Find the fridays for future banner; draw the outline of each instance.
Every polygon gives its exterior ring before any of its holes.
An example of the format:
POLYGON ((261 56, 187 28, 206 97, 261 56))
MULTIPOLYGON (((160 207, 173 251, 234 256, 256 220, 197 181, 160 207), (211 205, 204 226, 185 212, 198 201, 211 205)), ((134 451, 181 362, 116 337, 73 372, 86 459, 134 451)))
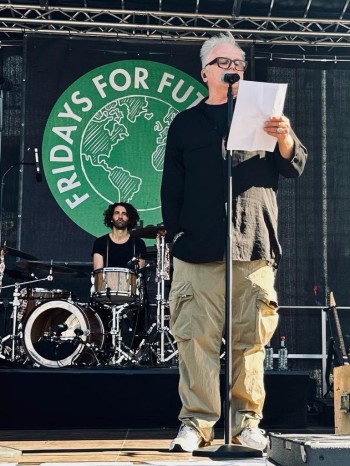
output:
POLYGON ((167 130, 172 120, 177 113, 193 105, 208 93, 200 78, 199 45, 163 42, 46 36, 37 34, 26 37, 25 70, 24 157, 29 163, 34 160, 33 148, 38 148, 40 166, 44 175, 42 183, 36 183, 33 167, 24 166, 21 246, 41 259, 72 260, 89 260, 93 237, 100 236, 108 231, 103 224, 103 213, 109 204, 120 200, 130 202, 138 209, 143 225, 156 224, 162 222, 159 195, 167 130), (28 230, 35 233, 28 236, 28 230))

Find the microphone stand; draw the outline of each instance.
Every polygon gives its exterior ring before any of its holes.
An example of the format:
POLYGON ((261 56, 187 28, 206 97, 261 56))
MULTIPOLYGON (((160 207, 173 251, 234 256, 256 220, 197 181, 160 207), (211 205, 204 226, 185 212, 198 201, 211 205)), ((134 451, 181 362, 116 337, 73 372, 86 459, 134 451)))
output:
MULTIPOLYGON (((257 450, 237 444, 232 444, 232 417, 231 413, 232 367, 232 287, 232 215, 233 211, 232 204, 233 189, 232 166, 232 150, 226 150, 227 172, 227 204, 226 202, 227 220, 226 252, 225 261, 226 268, 225 285, 225 389, 224 418, 224 438, 225 444, 220 446, 206 447, 193 451, 193 456, 204 456, 220 458, 234 458, 263 457, 262 451, 257 450)), ((229 84, 227 93, 228 101, 228 112, 227 116, 228 130, 227 137, 230 131, 233 113, 233 100, 232 85, 239 80, 239 74, 231 76, 226 82, 229 84)))
MULTIPOLYGON (((226 258, 225 265, 226 265, 225 288, 225 365, 225 395, 224 414, 225 418, 224 427, 225 425, 224 434, 225 445, 231 444, 232 440, 231 432, 232 432, 231 400, 232 378, 232 315, 231 311, 232 307, 232 210, 233 212, 232 203, 233 188, 232 169, 232 150, 226 151, 227 171, 227 202, 226 206, 227 214, 226 258)), ((227 116, 228 128, 227 138, 229 136, 233 113, 233 103, 232 82, 228 87, 227 98, 228 96, 228 112, 227 116)))

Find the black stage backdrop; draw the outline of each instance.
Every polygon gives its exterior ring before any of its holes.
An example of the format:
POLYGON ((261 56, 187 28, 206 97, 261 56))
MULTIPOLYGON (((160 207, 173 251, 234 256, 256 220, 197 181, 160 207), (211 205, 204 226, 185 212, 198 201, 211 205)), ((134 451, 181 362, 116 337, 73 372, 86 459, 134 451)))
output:
MULTIPOLYGON (((288 63, 281 61, 269 67, 267 72, 269 82, 289 82, 285 112, 290 118, 301 140, 307 145, 309 152, 309 159, 304 173, 298 181, 286 180, 282 183, 279 193, 280 216, 279 225, 280 236, 283 248, 283 257, 277 280, 280 304, 293 306, 325 306, 327 292, 333 291, 338 306, 349 306, 350 296, 349 267, 350 233, 349 222, 349 172, 350 168, 349 157, 350 141, 345 128, 345 123, 349 118, 348 96, 350 89, 350 70, 345 64, 342 69, 335 64, 320 64, 288 63)), ((280 335, 287 334, 289 341, 288 345, 291 353, 319 353, 321 346, 321 326, 320 311, 310 310, 294 310, 280 311, 281 319, 277 334, 273 340, 274 347, 278 344, 277 340, 280 335)), ((339 314, 347 348, 349 348, 350 318, 349 311, 340 309, 339 314)), ((293 363, 298 367, 312 367, 316 361, 306 360, 293 363)))
MULTIPOLYGON (((126 60, 146 60, 177 68, 200 81, 200 73, 199 46, 190 46, 181 44, 128 41, 104 39, 48 38, 29 36, 26 41, 25 54, 25 111, 24 152, 26 157, 33 159, 33 148, 39 148, 40 159, 46 155, 41 150, 45 126, 52 109, 60 95, 77 79, 100 66, 126 60)), ((45 176, 41 183, 36 182, 33 176, 33 166, 25 167, 23 181, 23 197, 21 211, 20 248, 45 261, 51 260, 68 262, 77 261, 91 262, 91 250, 94 237, 106 232, 102 223, 102 212, 108 205, 107 201, 90 220, 93 229, 100 225, 103 230, 95 234, 83 229, 68 217, 55 200, 49 188, 45 176)), ((90 290, 90 277, 86 280, 69 280, 69 287, 77 287, 74 292, 79 295, 79 299, 86 301, 90 290)), ((115 197, 108 196, 111 203, 117 200, 130 200, 124 198, 118 199, 116 190, 115 197)), ((61 274, 56 287, 64 286, 64 278, 61 274)), ((146 219, 144 225, 152 223, 146 219)), ((140 211, 141 220, 144 217, 140 211)))
MULTIPOLYGON (((333 290, 338 306, 348 306, 350 301, 349 264, 350 257, 349 212, 350 181, 349 138, 346 124, 349 120, 350 68, 345 64, 308 63, 261 59, 256 61, 254 80, 289 83, 285 111, 298 135, 309 149, 309 159, 304 173, 299 180, 281 180, 279 192, 280 218, 279 225, 283 254, 277 281, 280 305, 325 306, 326 291, 333 290)), ((199 46, 186 44, 68 38, 31 36, 27 39, 23 61, 23 73, 25 84, 25 103, 24 135, 21 154, 17 155, 20 120, 22 59, 17 50, 3 52, 3 69, 14 81, 16 93, 6 94, 5 123, 3 138, 3 153, 2 174, 10 163, 10 157, 18 161, 20 157, 29 162, 34 160, 33 148, 42 146, 45 123, 55 103, 64 90, 81 76, 97 67, 129 58, 155 61, 178 68, 199 81, 200 62, 198 58, 199 46)), ((15 226, 17 215, 21 216, 20 228, 7 229, 7 235, 12 245, 37 256, 40 260, 71 261, 91 261, 90 252, 94 236, 81 228, 67 216, 55 200, 44 178, 41 183, 36 182, 34 166, 27 166, 24 172, 22 188, 18 189, 19 209, 7 194, 13 187, 7 182, 4 200, 6 218, 11 218, 15 226)), ((320 311, 286 309, 280 312, 281 318, 280 325, 273 342, 275 349, 279 335, 286 334, 290 353, 321 353, 321 328, 320 311)), ((54 282, 53 287, 73 290, 83 302, 89 298, 90 278, 66 279, 61 277, 54 282)), ((320 361, 304 359, 291 362, 293 368, 319 369, 320 361)), ((346 311, 342 311, 340 316, 344 323, 343 334, 350 333, 346 311)), ((100 216, 95 223, 102 223, 100 216)))

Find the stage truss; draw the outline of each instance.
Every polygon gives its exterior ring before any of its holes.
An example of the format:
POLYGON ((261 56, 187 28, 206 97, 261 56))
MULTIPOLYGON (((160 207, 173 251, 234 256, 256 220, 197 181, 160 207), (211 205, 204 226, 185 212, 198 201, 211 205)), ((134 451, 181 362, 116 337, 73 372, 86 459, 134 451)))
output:
MULTIPOLYGON (((9 0, 8 3, 0 3, 0 37, 3 43, 16 39, 21 40, 24 34, 36 33, 77 36, 81 37, 100 36, 118 39, 142 39, 168 41, 178 41, 190 43, 201 42, 213 34, 229 30, 234 34, 241 46, 254 46, 255 53, 298 56, 303 60, 315 56, 336 61, 350 59, 350 20, 346 19, 350 14, 350 0, 346 1, 335 17, 334 10, 331 17, 309 17, 312 11, 313 0, 306 0, 304 10, 299 12, 298 17, 284 16, 275 16, 275 12, 281 12, 281 6, 278 10, 277 1, 271 0, 265 2, 266 8, 261 16, 244 15, 250 2, 251 10, 254 2, 234 0, 225 4, 231 5, 230 14, 200 13, 200 8, 205 1, 196 0, 195 10, 188 12, 181 11, 181 7, 186 7, 186 1, 171 2, 172 11, 164 11, 164 5, 171 5, 165 1, 159 0, 146 3, 159 8, 151 10, 140 7, 140 2, 90 2, 86 0, 81 2, 82 7, 69 6, 72 2, 42 0, 37 4, 18 2, 14 3, 9 0), (90 3, 98 4, 119 5, 119 9, 88 7, 90 3), (137 4, 138 9, 126 9, 133 4, 137 4)), ((222 2, 207 2, 213 8, 222 2)))

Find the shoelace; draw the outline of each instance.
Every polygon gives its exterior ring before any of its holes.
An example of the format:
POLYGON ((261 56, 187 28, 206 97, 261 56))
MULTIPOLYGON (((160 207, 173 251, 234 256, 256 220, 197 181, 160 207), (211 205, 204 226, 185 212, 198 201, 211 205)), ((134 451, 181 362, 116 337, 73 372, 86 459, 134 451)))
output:
POLYGON ((257 427, 247 427, 237 437, 242 436, 242 440, 243 439, 248 436, 250 432, 254 437, 254 434, 259 433, 263 436, 265 437, 266 433, 266 431, 257 427))
POLYGON ((184 433, 185 435, 188 430, 190 431, 194 431, 194 429, 187 425, 182 425, 180 428, 178 435, 178 436, 182 436, 184 433))

